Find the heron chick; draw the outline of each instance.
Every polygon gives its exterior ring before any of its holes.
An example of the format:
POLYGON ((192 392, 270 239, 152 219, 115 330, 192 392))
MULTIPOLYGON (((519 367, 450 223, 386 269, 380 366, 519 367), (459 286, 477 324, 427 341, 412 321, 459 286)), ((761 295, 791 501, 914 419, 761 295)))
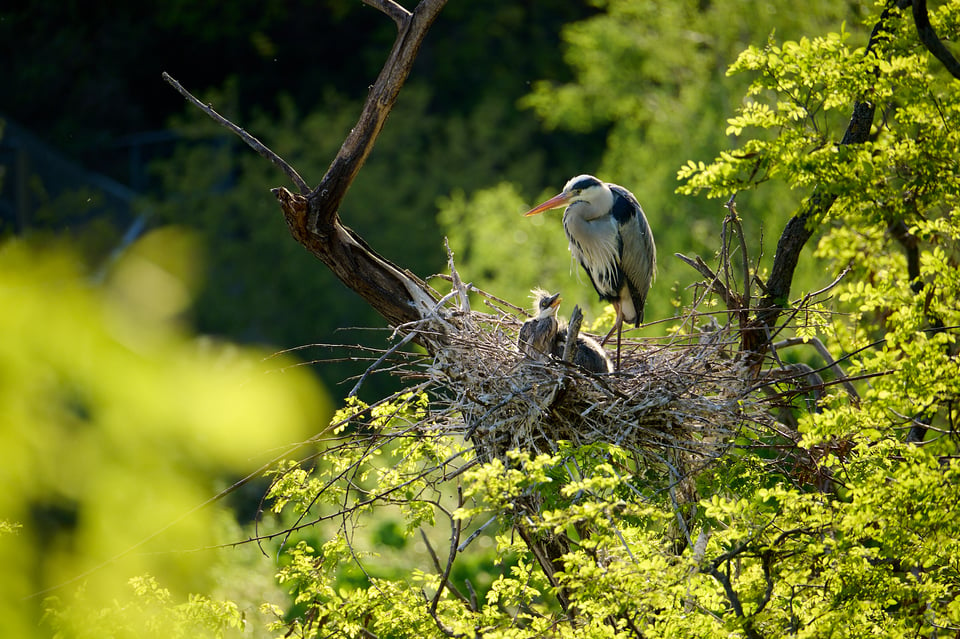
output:
POLYGON ((561 193, 536 206, 524 215, 529 216, 553 209, 564 207, 563 224, 571 253, 587 273, 601 300, 612 303, 616 312, 615 325, 601 343, 605 344, 615 331, 617 334, 617 366, 619 370, 622 325, 624 321, 638 327, 642 321, 646 297, 655 276, 656 266, 656 249, 651 229, 643 211, 635 196, 623 187, 602 181, 591 175, 579 175, 569 180, 561 193))
POLYGON ((536 289, 532 292, 534 299, 534 317, 526 321, 521 327, 518 340, 518 348, 520 352, 535 360, 543 360, 552 352, 559 325, 556 315, 558 307, 561 301, 560 294, 550 294, 540 289, 536 289))
MULTIPOLYGON (((582 334, 578 334, 574 348, 572 363, 590 372, 598 374, 612 373, 614 369, 613 363, 602 345, 594 339, 582 334)), ((562 359, 568 333, 568 326, 561 326, 558 330, 554 343, 553 354, 562 359)))

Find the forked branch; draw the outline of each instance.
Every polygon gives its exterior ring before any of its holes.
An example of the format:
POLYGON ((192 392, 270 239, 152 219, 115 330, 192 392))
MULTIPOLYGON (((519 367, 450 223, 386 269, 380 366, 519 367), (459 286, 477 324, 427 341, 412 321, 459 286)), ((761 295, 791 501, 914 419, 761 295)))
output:
POLYGON ((348 135, 320 183, 310 196, 310 213, 316 225, 332 224, 342 201, 347 191, 366 160, 410 72, 417 54, 430 27, 445 4, 447 0, 422 0, 411 14, 400 18, 403 8, 388 0, 380 0, 375 2, 367 2, 383 11, 398 23, 398 34, 388 59, 368 95, 358 122, 348 135))
POLYGON ((447 0, 422 0, 411 13, 392 0, 363 0, 394 20, 398 28, 397 38, 385 64, 369 93, 358 121, 349 134, 317 187, 312 190, 293 168, 251 135, 198 100, 165 73, 164 78, 193 104, 239 136, 250 146, 282 168, 298 188, 298 195, 282 187, 272 190, 280 203, 293 237, 322 261, 340 279, 395 327, 421 321, 435 311, 437 296, 423 280, 379 255, 358 235, 340 222, 338 211, 346 193, 367 158, 406 79, 428 30, 447 0))

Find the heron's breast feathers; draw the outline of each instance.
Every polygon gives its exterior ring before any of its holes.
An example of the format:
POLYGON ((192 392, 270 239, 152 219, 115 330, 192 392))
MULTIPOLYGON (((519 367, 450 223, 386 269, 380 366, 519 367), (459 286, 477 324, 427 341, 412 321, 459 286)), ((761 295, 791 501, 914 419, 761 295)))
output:
POLYGON ((569 242, 569 247, 572 254, 587 272, 599 295, 604 299, 613 299, 619 297, 619 292, 623 282, 623 272, 621 266, 622 241, 617 227, 608 216, 599 220, 588 222, 580 220, 564 220, 564 226, 569 242))

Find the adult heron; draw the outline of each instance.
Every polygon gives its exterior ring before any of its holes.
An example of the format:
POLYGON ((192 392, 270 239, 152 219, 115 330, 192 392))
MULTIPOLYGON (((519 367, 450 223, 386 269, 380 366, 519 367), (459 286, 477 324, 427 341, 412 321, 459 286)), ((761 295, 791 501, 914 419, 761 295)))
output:
POLYGON ((521 327, 518 340, 518 349, 524 354, 533 359, 543 360, 552 352, 559 325, 556 315, 558 307, 561 301, 560 294, 551 294, 539 289, 533 290, 535 316, 525 322, 521 327))
POLYGON ((561 193, 536 206, 524 215, 529 216, 553 209, 564 207, 563 224, 571 253, 587 273, 601 300, 612 303, 616 312, 615 325, 600 343, 605 344, 616 330, 617 336, 617 369, 620 369, 620 351, 623 321, 638 326, 642 323, 645 301, 656 272, 656 249, 651 229, 642 209, 635 196, 623 187, 602 181, 591 175, 579 175, 569 180, 561 193))

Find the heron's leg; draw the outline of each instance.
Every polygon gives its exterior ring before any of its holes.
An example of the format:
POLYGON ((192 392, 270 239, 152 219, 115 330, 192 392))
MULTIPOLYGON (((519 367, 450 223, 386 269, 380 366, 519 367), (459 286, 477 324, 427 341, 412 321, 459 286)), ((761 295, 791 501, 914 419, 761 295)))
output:
MULTIPOLYGON (((601 341, 601 346, 605 346, 615 331, 618 331, 621 325, 622 320, 622 316, 620 310, 620 305, 619 301, 612 303, 615 309, 616 319, 614 326, 611 329, 601 341)), ((619 332, 618 337, 619 339, 619 332)))
POLYGON ((616 359, 616 364, 615 371, 619 373, 621 366, 621 345, 622 323, 622 316, 618 315, 618 319, 616 323, 617 336, 616 359))
POLYGON ((614 326, 601 342, 601 346, 604 346, 615 331, 617 335, 616 358, 616 365, 615 370, 619 372, 621 361, 621 343, 623 316, 620 309, 620 304, 614 301, 614 305, 616 313, 616 320, 614 326))

